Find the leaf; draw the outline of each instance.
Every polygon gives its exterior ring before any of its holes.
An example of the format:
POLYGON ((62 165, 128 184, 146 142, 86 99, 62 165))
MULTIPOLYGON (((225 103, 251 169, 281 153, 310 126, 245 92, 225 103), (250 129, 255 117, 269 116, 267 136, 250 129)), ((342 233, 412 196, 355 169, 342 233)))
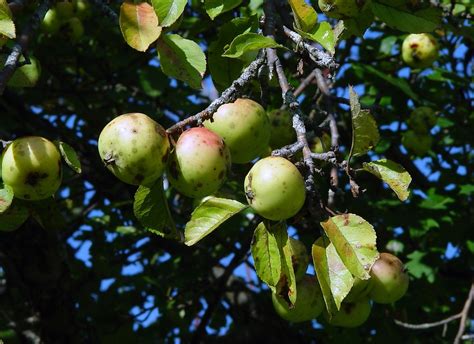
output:
POLYGON ((152 0, 152 5, 158 18, 159 25, 162 27, 167 27, 172 25, 180 17, 184 10, 188 0, 152 0))
POLYGON ((251 246, 251 250, 254 263, 257 274, 261 280, 267 284, 272 291, 282 297, 291 305, 296 302, 296 281, 292 261, 293 252, 288 235, 286 224, 279 223, 272 226, 269 222, 261 222, 255 230, 251 246))
POLYGON ((423 257, 425 257, 427 253, 418 251, 415 251, 407 255, 407 257, 409 260, 405 265, 406 268, 410 275, 414 276, 415 278, 420 279, 424 275, 427 279, 429 283, 433 283, 436 277, 436 273, 434 269, 430 266, 422 262, 423 257))
POLYGON ((397 195, 400 200, 404 201, 408 198, 409 194, 408 188, 410 183, 412 179, 409 173, 400 165, 390 160, 384 159, 379 160, 367 163, 363 163, 363 169, 368 172, 371 173, 389 185, 389 186, 397 195))
POLYGON ((213 20, 219 15, 223 13, 231 10, 235 8, 241 4, 243 0, 205 0, 205 3, 204 3, 206 11, 210 18, 213 20))
POLYGON ((27 220, 29 216, 29 212, 27 208, 21 203, 17 203, 15 199, 9 208, 4 212, 0 213, 0 231, 11 231, 15 230, 23 224, 27 220))
POLYGON ((64 142, 60 141, 56 143, 62 156, 66 163, 71 169, 77 173, 81 173, 82 172, 81 163, 76 152, 71 146, 64 142))
POLYGON ((284 48, 284 47, 275 42, 272 38, 268 37, 255 33, 248 32, 241 34, 234 38, 229 47, 222 56, 232 58, 240 58, 246 53, 251 51, 258 50, 265 48, 284 48))
POLYGON ((354 280, 353 276, 344 264, 337 252, 333 244, 328 240, 321 237, 312 245, 312 254, 314 267, 316 272, 316 276, 320 286, 326 306, 326 308, 329 314, 335 314, 340 308, 342 302, 348 294, 353 286, 354 280))
POLYGON ((328 22, 321 22, 320 24, 316 25, 313 29, 308 32, 304 32, 297 29, 295 30, 305 38, 309 39, 318 43, 322 46, 332 54, 335 52, 336 38, 331 26, 328 22))
POLYGON ((10 207, 12 203, 14 196, 14 195, 13 191, 11 187, 7 185, 3 185, 3 188, 0 189, 0 214, 5 213, 10 207))
POLYGON ((121 32, 127 44, 136 50, 144 52, 148 49, 150 45, 158 39, 162 30, 158 23, 158 18, 152 6, 145 2, 137 4, 126 1, 121 4, 119 21, 121 32))
POLYGON ((164 192, 162 179, 160 178, 150 187, 140 185, 135 194, 133 207, 134 215, 143 226, 148 230, 160 236, 164 236, 173 238, 177 238, 178 236, 177 230, 170 213, 165 193, 164 192))
POLYGON ((200 204, 192 213, 190 221, 186 224, 185 231, 185 244, 191 246, 198 242, 218 228, 223 223, 230 218, 248 207, 248 206, 234 200, 214 197, 210 197, 200 204))
POLYGON ((353 156, 361 155, 366 153, 377 144, 380 138, 376 122, 368 110, 361 110, 361 109, 357 94, 353 90, 350 86, 350 102, 352 121, 352 145, 348 160, 353 156))
POLYGON ((0 36, 5 36, 11 39, 16 37, 15 26, 12 15, 11 11, 6 0, 0 0, 0 36))
POLYGON ((411 10, 406 7, 396 7, 388 4, 384 4, 376 2, 372 2, 372 11, 378 18, 392 28, 411 33, 419 33, 430 32, 436 29, 441 23, 441 13, 439 9, 432 7, 423 9, 416 11, 411 10))
POLYGON ((342 26, 339 30, 343 29, 341 33, 341 39, 347 39, 353 36, 363 36, 366 31, 374 21, 374 15, 371 10, 370 6, 366 6, 362 12, 357 16, 353 18, 347 18, 339 22, 342 22, 342 26))
POLYGON ((358 215, 352 214, 344 214, 331 217, 321 224, 326 234, 338 253, 347 268, 354 276, 364 280, 370 278, 369 271, 379 255, 376 246, 376 234, 372 225, 358 215))
POLYGON ((305 0, 288 0, 294 14, 295 21, 296 27, 304 32, 308 32, 313 29, 316 24, 318 19, 317 14, 314 8, 310 5, 305 2, 305 0))
POLYGON ((206 61, 205 56, 198 44, 191 40, 186 39, 176 34, 170 34, 161 38, 158 42, 157 47, 162 70, 167 75, 186 82, 192 87, 196 89, 201 89, 201 81, 206 69, 206 61))

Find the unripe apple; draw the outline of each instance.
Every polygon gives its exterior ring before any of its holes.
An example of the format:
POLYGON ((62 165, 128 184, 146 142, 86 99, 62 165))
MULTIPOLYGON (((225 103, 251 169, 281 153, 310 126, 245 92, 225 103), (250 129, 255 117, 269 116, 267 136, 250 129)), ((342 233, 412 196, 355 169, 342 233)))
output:
POLYGON ((366 298, 372 288, 372 284, 370 279, 364 280, 355 277, 353 286, 350 291, 348 295, 345 297, 344 302, 355 302, 363 298, 366 298))
POLYGON ((374 264, 370 272, 373 286, 369 294, 370 298, 375 302, 385 304, 396 302, 398 300, 403 297, 408 289, 409 281, 408 274, 405 272, 403 264, 396 256, 388 253, 381 253, 379 259, 374 264))
POLYGON ((1 173, 4 184, 11 187, 16 198, 27 200, 39 200, 47 198, 53 195, 60 186, 62 177, 61 158, 59 151, 53 143, 42 137, 31 136, 17 139, 12 142, 4 151, 2 155, 1 173))
POLYGON ((292 254, 291 258, 295 276, 296 282, 303 278, 306 274, 307 269, 309 262, 309 257, 304 243, 300 241, 293 238, 289 238, 289 243, 292 250, 292 254))
POLYGON ((279 316, 288 321, 293 322, 302 322, 314 319, 320 315, 323 311, 324 303, 320 287, 314 276, 306 275, 296 283, 297 297, 295 304, 290 308, 286 300, 282 297, 274 293, 272 295, 272 299, 275 310, 279 316))
POLYGON ((76 17, 73 17, 66 21, 64 25, 65 27, 65 32, 72 42, 76 42, 83 36, 84 32, 84 27, 80 19, 76 17))
POLYGON ((86 0, 75 0, 73 1, 74 9, 74 15, 80 19, 84 19, 90 16, 91 14, 91 7, 88 1, 86 0))
POLYGON ((74 5, 72 1, 71 1, 65 0, 67 1, 61 1, 56 3, 54 7, 56 10, 59 18, 63 21, 64 21, 74 16, 74 5))
POLYGON ((431 149, 432 143, 432 137, 427 134, 418 134, 412 130, 408 130, 403 134, 402 139, 402 143, 407 149, 413 153, 418 156, 422 156, 426 154, 431 149))
POLYGON ((338 19, 353 18, 359 16, 362 11, 366 7, 370 0, 319 0, 318 4, 322 12, 323 12, 329 17, 338 19))
POLYGON ((250 205, 257 213, 265 218, 276 221, 287 219, 297 214, 305 203, 305 183, 303 178, 296 166, 286 159, 279 157, 267 157, 257 162, 250 170, 245 179, 244 188, 247 200, 250 205))
POLYGON ((166 132, 162 126, 143 113, 129 113, 117 117, 107 124, 100 134, 98 141, 99 154, 109 170, 119 179, 126 183, 134 185, 150 185, 155 181, 163 174, 166 164, 169 152, 169 142, 166 132))
POLYGON ((323 153, 328 151, 331 147, 331 139, 330 135, 325 132, 320 136, 322 137, 317 137, 315 138, 313 143, 311 146, 311 151, 315 153, 323 153))
POLYGON ((439 49, 437 40, 430 34, 424 33, 419 34, 411 34, 407 36, 403 42, 402 47, 402 58, 405 63, 410 66, 414 68, 425 68, 431 66, 438 56, 438 51, 439 49))
POLYGON ((204 122, 205 127, 213 131, 223 138, 230 151, 233 163, 247 163, 258 157, 267 148, 270 138, 270 123, 267 114, 261 105, 250 99, 237 99, 234 103, 230 103, 222 105, 213 116, 213 121, 208 120, 204 122))
POLYGON ((51 34, 55 34, 60 28, 62 21, 60 17, 55 8, 52 8, 47 11, 43 20, 41 24, 41 29, 45 32, 51 34))
POLYGON ((167 173, 170 183, 174 187, 181 193, 186 196, 194 198, 206 196, 216 192, 222 185, 226 178, 231 162, 231 156, 227 147, 223 139, 215 133, 205 128, 191 128, 183 133, 179 138, 169 163, 167 173))
POLYGON ((429 107, 423 106, 417 108, 411 112, 410 116, 407 122, 408 126, 414 131, 418 134, 428 134, 431 128, 436 124, 437 120, 436 114, 435 114, 434 110, 429 107))
POLYGON ((292 126, 292 118, 291 114, 288 110, 274 109, 268 113, 269 118, 271 126, 271 130, 270 145, 273 149, 277 149, 295 142, 296 140, 296 135, 294 130, 292 126))
POLYGON ((22 67, 17 68, 7 84, 10 87, 17 87, 21 88, 26 87, 34 87, 40 79, 41 73, 41 66, 38 60, 35 57, 31 56, 29 57, 30 63, 20 66, 22 67))
POLYGON ((357 327, 361 325, 366 322, 370 315, 371 311, 371 307, 370 302, 368 298, 364 298, 354 302, 343 302, 339 311, 331 317, 325 312, 325 317, 329 324, 335 326, 351 328, 357 327))

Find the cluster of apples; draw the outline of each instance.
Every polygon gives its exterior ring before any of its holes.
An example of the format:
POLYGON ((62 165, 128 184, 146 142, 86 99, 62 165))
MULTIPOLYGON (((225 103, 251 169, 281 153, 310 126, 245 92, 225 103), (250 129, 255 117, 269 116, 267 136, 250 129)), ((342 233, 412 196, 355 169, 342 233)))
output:
POLYGON ((437 123, 437 117, 435 111, 429 107, 424 106, 416 108, 412 111, 407 122, 409 129, 402 135, 402 143, 408 150, 419 156, 423 156, 431 149, 432 143, 432 138, 430 134, 430 130, 437 123))
POLYGON ((1 176, 3 183, 11 188, 16 198, 31 201, 42 200, 50 197, 57 191, 61 184, 62 176, 62 171, 61 156, 56 146, 50 141, 42 137, 34 136, 29 136, 16 139, 6 147, 2 154, 1 165, 1 176))
MULTIPOLYGON (((99 153, 108 169, 124 182, 134 185, 149 185, 156 181, 165 171, 171 185, 185 197, 199 198, 216 193, 226 180, 232 163, 237 164, 246 164, 265 154, 272 140, 280 144, 289 144, 294 138, 294 134, 286 135, 283 141, 278 133, 272 137, 272 120, 277 122, 277 126, 288 123, 289 113, 267 114, 261 105, 250 99, 237 99, 236 101, 220 106, 212 119, 204 121, 203 127, 190 128, 181 134, 172 149, 170 140, 164 128, 145 114, 131 113, 119 116, 106 125, 99 136, 98 145, 99 153)), ((294 164, 288 160, 280 157, 266 157, 254 164, 246 176, 244 186, 245 194, 250 205, 259 215, 271 220, 283 220, 294 216, 302 207, 305 201, 305 184, 302 176, 294 164)))
POLYGON ((343 301, 339 310, 336 314, 329 315, 325 309, 323 295, 315 276, 306 274, 309 259, 304 244, 298 240, 290 239, 290 244, 294 253, 292 259, 295 272, 297 298, 295 304, 290 307, 284 295, 272 294, 272 300, 276 313, 285 320, 293 322, 301 322, 308 321, 318 318, 322 313, 325 320, 333 326, 348 327, 357 327, 361 325, 370 317, 372 302, 383 304, 389 304, 397 301, 404 296, 408 288, 409 278, 404 269, 402 262, 394 255, 387 253, 381 253, 379 258, 372 267, 370 273, 370 279, 364 280, 356 278, 352 288, 343 301))
POLYGON ((56 34, 59 32, 66 34, 72 41, 77 41, 84 35, 84 27, 81 20, 90 15, 90 6, 87 0, 77 0, 69 1, 58 1, 46 14, 42 23, 41 27, 43 31, 49 34, 56 34))

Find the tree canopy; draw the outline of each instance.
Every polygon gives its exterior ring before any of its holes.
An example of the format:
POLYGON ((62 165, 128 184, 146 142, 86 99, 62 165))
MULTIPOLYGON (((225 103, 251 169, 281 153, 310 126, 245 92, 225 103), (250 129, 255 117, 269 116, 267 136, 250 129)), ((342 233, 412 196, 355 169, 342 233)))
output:
MULTIPOLYGON (((2 145, 0 196, 0 343, 252 342, 385 343, 463 343, 474 338, 471 303, 474 298, 473 175, 473 141, 474 123, 472 78, 474 49, 472 19, 474 5, 468 0, 354 1, 180 0, 122 1, 82 0, 64 1, 0 0, 0 141, 2 145), (119 157, 98 152, 98 139, 104 127, 116 117, 132 113, 144 113, 164 128, 155 130, 171 148, 144 159, 155 169, 162 168, 151 183, 141 183, 144 176, 134 174, 133 186, 116 178, 119 157), (409 278, 408 292, 396 303, 382 304, 370 301, 369 319, 357 328, 336 327, 332 316, 352 303, 347 303, 360 280, 373 280, 372 267, 382 252, 392 253, 402 261, 409 278), (32 142, 24 151, 17 138, 39 136, 53 142, 62 159, 60 171, 44 149, 38 159, 62 182, 53 195, 31 194, 10 181, 14 168, 35 164, 32 142), (222 155, 228 145, 230 168, 206 174, 222 181, 214 191, 191 198, 182 183, 184 167, 174 174, 180 150, 193 157, 190 172, 194 177, 214 155, 222 155), (313 296, 303 290, 305 268, 314 276, 325 314, 309 321, 293 322, 282 319, 275 310, 271 297, 281 297, 283 307, 293 309, 313 296), (255 151, 251 158, 239 160, 229 137, 251 120, 243 116, 260 104, 270 133, 266 136, 251 126, 251 136, 233 143, 237 148, 255 151), (204 126, 224 137, 218 145, 201 156, 197 141, 180 147, 179 136, 189 128, 204 126), (279 177, 257 179, 257 155, 262 162, 268 155, 285 159, 291 185, 280 188, 279 177), (222 135, 219 109, 240 99, 248 101, 232 108, 239 118, 222 135), (266 212, 256 204, 267 190, 263 201, 284 202, 286 207, 266 212)), ((49 177, 29 174, 21 186, 39 184, 49 177)), ((138 142, 137 150, 146 150, 152 139, 138 142)), ((275 173, 284 165, 275 163, 266 170, 275 173)), ((111 142, 122 134, 117 131, 109 135, 111 142)), ((193 191, 202 186, 192 180, 193 191)))

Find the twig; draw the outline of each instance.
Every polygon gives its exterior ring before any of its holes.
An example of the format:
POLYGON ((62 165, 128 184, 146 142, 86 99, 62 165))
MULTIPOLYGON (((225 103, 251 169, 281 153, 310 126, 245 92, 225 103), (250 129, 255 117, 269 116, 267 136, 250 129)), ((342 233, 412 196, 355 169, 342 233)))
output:
POLYGON ((279 149, 274 150, 271 155, 274 156, 287 157, 295 155, 295 154, 303 148, 303 144, 301 142, 297 142, 283 147, 279 149))
POLYGON ((257 76, 259 68, 265 63, 265 57, 260 57, 251 63, 236 80, 234 80, 230 87, 225 90, 220 97, 215 100, 204 110, 179 122, 167 129, 167 133, 173 133, 177 131, 182 131, 186 126, 198 123, 202 123, 204 120, 211 119, 213 115, 221 105, 234 101, 249 82, 257 76))
POLYGON ((396 319, 394 319, 394 322, 398 325, 405 328, 412 329, 420 330, 427 329, 443 325, 460 318, 462 316, 461 313, 459 313, 445 319, 435 322, 430 323, 414 324, 406 323, 396 319))
POLYGON ((319 68, 325 68, 334 69, 338 66, 331 55, 305 42, 304 41, 302 36, 283 25, 284 34, 289 38, 296 44, 298 50, 306 50, 309 56, 315 63, 319 68))
POLYGON ((313 70, 298 86, 294 92, 294 96, 297 97, 302 94, 306 87, 312 83, 316 76, 315 71, 317 70, 313 70))
POLYGON ((38 7, 21 34, 17 39, 15 44, 12 49, 12 51, 7 58, 3 69, 0 73, 0 95, 2 95, 9 80, 12 76, 17 68, 20 57, 26 53, 30 41, 34 35, 50 6, 50 0, 46 0, 38 7))
POLYGON ((117 13, 105 3, 101 0, 89 0, 99 11, 100 13, 104 15, 111 20, 118 23, 118 17, 117 13))
POLYGON ((474 297, 474 283, 472 283, 470 289, 468 296, 463 307, 463 309, 460 314, 461 314, 461 318, 457 334, 453 343, 455 344, 459 344, 464 333, 466 325, 466 322, 469 311, 472 301, 474 297))

